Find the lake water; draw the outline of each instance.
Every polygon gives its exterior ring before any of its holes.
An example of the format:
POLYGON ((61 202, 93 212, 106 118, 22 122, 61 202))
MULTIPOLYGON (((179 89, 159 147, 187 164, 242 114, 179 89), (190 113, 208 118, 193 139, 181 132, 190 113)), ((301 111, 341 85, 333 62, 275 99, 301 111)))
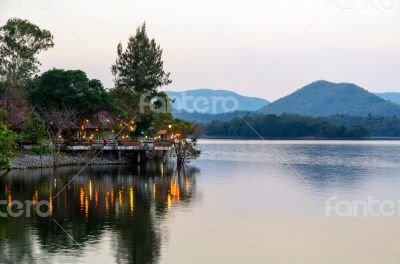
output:
MULTIPOLYGON (((337 213, 327 213, 327 201, 333 197, 346 201, 366 201, 370 198, 381 201, 400 201, 400 143, 395 141, 244 141, 204 140, 199 142, 203 153, 200 158, 192 162, 185 172, 178 173, 172 164, 149 164, 145 166, 127 166, 89 167, 58 195, 60 191, 82 167, 66 167, 54 169, 14 171, 0 178, 0 197, 4 202, 32 200, 36 208, 41 200, 50 201, 49 217, 40 217, 33 207, 31 217, 0 217, 0 263, 166 263, 170 264, 189 263, 330 263, 334 264, 341 263, 400 263, 399 239, 400 235, 400 215, 359 215, 347 216, 337 213)), ((6 205, 0 205, 1 212, 7 212, 6 205)))

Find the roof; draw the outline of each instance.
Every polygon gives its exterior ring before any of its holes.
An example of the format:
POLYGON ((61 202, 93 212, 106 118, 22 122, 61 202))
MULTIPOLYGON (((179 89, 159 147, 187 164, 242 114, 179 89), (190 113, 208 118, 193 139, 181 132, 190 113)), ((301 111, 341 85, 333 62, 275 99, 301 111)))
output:
POLYGON ((158 135, 163 135, 168 134, 168 131, 166 130, 160 130, 155 134, 158 135))
POLYGON ((83 129, 81 128, 88 129, 112 129, 113 126, 112 117, 110 113, 103 111, 101 111, 93 115, 93 117, 89 120, 90 119, 85 119, 76 124, 70 127, 73 129, 83 129))

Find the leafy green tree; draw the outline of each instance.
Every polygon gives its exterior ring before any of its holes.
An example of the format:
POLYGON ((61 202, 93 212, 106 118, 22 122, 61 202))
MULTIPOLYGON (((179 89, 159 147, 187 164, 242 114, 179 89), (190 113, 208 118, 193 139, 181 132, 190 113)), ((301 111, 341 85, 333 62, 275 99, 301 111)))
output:
POLYGON ((101 110, 114 110, 108 94, 99 80, 89 80, 87 76, 83 71, 77 70, 52 69, 44 73, 34 80, 30 89, 29 99, 34 106, 45 108, 60 109, 65 108, 72 109, 76 112, 78 116, 89 116, 101 110))
POLYGON ((44 122, 38 117, 30 117, 25 123, 24 128, 21 133, 21 137, 24 141, 28 141, 34 143, 36 143, 40 141, 46 137, 48 133, 46 132, 46 128, 44 122))
POLYGON ((168 129, 174 122, 174 118, 173 118, 172 114, 168 113, 156 113, 155 115, 154 113, 154 118, 153 123, 156 130, 168 129))
POLYGON ((38 71, 39 62, 37 56, 41 51, 46 50, 54 46, 53 37, 49 31, 40 28, 27 20, 16 18, 10 18, 4 26, 0 27, 0 80, 9 83, 12 88, 19 87, 24 84, 34 74, 38 71))
POLYGON ((138 113, 139 109, 139 104, 140 96, 136 93, 130 89, 126 87, 115 87, 108 92, 109 96, 111 99, 116 110, 123 118, 128 120, 128 119, 132 118, 138 113))
POLYGON ((8 169, 10 165, 10 159, 14 153, 15 143, 16 136, 15 133, 8 129, 5 124, 0 124, 0 169, 8 169))
POLYGON ((139 94, 148 93, 152 94, 156 92, 158 87, 170 84, 171 80, 169 79, 170 73, 165 72, 163 68, 162 54, 162 50, 155 40, 148 38, 145 23, 140 27, 138 27, 135 35, 130 37, 126 48, 124 51, 121 43, 119 43, 117 50, 118 57, 115 63, 112 67, 112 72, 115 79, 115 87, 127 87, 139 94))

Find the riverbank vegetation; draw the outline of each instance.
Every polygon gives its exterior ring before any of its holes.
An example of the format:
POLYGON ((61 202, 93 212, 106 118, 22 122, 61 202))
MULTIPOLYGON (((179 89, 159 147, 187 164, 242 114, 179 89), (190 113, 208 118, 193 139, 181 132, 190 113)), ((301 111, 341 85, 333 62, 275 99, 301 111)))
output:
POLYGON ((244 116, 243 119, 239 117, 233 119, 229 121, 213 121, 204 125, 203 132, 206 136, 213 137, 240 138, 259 138, 260 136, 266 138, 304 138, 327 139, 361 139, 371 136, 370 131, 360 126, 352 126, 350 129, 344 126, 336 125, 322 118, 315 118, 289 114, 277 115, 252 114, 244 116), (254 133, 250 133, 248 129, 254 129, 254 133))
POLYGON ((117 58, 111 69, 114 76, 114 87, 105 88, 99 80, 89 78, 83 70, 58 69, 54 68, 39 74, 40 62, 37 55, 55 46, 53 35, 47 30, 39 27, 26 20, 13 18, 0 28, 0 168, 8 168, 16 142, 21 148, 26 143, 33 145, 32 152, 40 155, 50 152, 56 157, 64 145, 72 144, 75 140, 86 141, 113 139, 128 141, 136 141, 142 138, 155 138, 158 131, 164 131, 160 140, 183 140, 196 152, 194 139, 187 133, 178 129, 183 122, 186 127, 192 127, 191 123, 176 119, 171 114, 169 100, 165 93, 158 91, 160 87, 171 83, 170 74, 164 70, 161 47, 154 40, 148 37, 145 24, 138 27, 135 35, 130 37, 125 49, 120 42, 117 47, 117 58))

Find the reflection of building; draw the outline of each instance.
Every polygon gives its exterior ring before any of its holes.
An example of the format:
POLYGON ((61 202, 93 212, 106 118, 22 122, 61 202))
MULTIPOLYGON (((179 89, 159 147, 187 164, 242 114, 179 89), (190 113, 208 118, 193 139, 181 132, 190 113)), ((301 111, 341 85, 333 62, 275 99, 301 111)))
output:
MULTIPOLYGON (((105 229, 108 234, 112 233, 113 242, 111 251, 116 252, 114 262, 151 264, 157 262, 162 241, 158 221, 164 217, 168 217, 168 210, 173 210, 177 204, 189 204, 195 193, 195 171, 188 168, 186 174, 177 174, 172 166, 148 162, 148 166, 140 166, 88 167, 84 175, 79 176, 62 192, 58 196, 54 197, 68 182, 69 176, 74 176, 82 167, 61 167, 56 170, 50 169, 42 169, 22 171, 13 171, 0 179, 0 199, 32 200, 36 202, 44 199, 50 201, 52 210, 51 218, 56 220, 68 233, 73 234, 74 238, 82 247, 90 247, 105 236, 105 229)), ((55 224, 49 227, 49 219, 33 216, 33 218, 13 218, 2 222, 3 229, 13 234, 5 243, 6 247, 11 248, 21 256, 32 257, 29 247, 42 249, 35 254, 56 256, 66 254, 61 249, 67 247, 72 250, 82 250, 55 224)), ((6 252, 1 250, 4 244, 0 243, 0 252, 6 252)), ((6 260, 10 256, 1 256, 6 260)))
MULTIPOLYGON (((68 188, 68 191, 61 192, 55 199, 51 199, 51 205, 55 213, 64 211, 69 208, 79 208, 79 210, 86 218, 94 216, 102 218, 105 216, 118 215, 122 213, 134 214, 136 203, 146 203, 153 206, 157 209, 170 208, 175 204, 189 201, 193 195, 194 181, 193 172, 189 168, 186 175, 177 174, 169 164, 159 164, 151 163, 151 166, 119 167, 118 166, 109 168, 101 167, 88 168, 87 173, 96 177, 89 176, 76 178, 68 188)), ((63 174, 60 178, 52 176, 53 180, 49 181, 41 177, 46 176, 46 171, 51 174, 52 170, 33 170, 29 171, 29 178, 25 175, 21 175, 24 187, 21 191, 20 186, 21 183, 16 175, 11 175, 11 182, 3 182, 6 196, 1 198, 11 201, 12 199, 40 201, 41 200, 49 200, 54 197, 58 190, 65 186, 65 172, 69 169, 66 167, 57 169, 63 174), (36 186, 30 186, 28 183, 36 177, 41 179, 43 184, 36 186), (15 187, 13 182, 18 183, 15 187)), ((72 175, 77 171, 71 171, 72 175)))

